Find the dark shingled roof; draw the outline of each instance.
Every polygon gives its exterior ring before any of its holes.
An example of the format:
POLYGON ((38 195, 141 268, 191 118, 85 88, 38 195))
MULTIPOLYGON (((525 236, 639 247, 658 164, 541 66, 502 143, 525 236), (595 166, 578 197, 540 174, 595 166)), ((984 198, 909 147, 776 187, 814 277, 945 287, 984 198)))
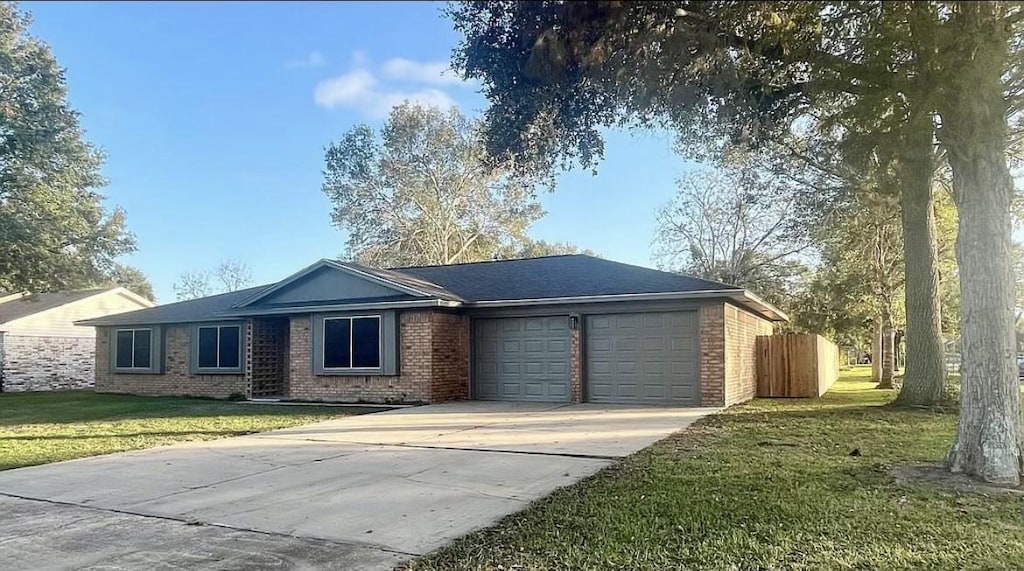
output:
POLYGON ((741 290, 737 287, 697 278, 612 261, 585 255, 563 255, 544 257, 471 263, 442 266, 429 266, 394 268, 393 271, 418 277, 438 285, 468 301, 515 300, 648 293, 741 290))
POLYGON ((0 323, 5 323, 46 310, 51 309, 107 291, 115 288, 100 288, 96 289, 36 294, 31 294, 18 299, 0 303, 0 323))
POLYGON ((229 309, 235 304, 273 285, 269 284, 191 300, 182 301, 134 311, 87 320, 89 324, 103 325, 107 324, 118 325, 140 325, 154 323, 183 323, 192 321, 207 320, 214 318, 220 313, 229 309))
MULTIPOLYGON (((385 270, 365 267, 345 262, 335 262, 423 292, 432 298, 447 300, 471 302, 677 292, 721 291, 742 292, 741 288, 707 280, 625 264, 585 255, 563 255, 557 256, 448 265, 395 268, 385 270)), ((269 284, 248 289, 88 320, 89 325, 126 325, 156 323, 180 323, 230 317, 233 306, 256 296, 261 292, 277 284, 269 284)), ((372 301, 388 302, 418 299, 411 296, 400 295, 372 301)), ((317 303, 299 303, 288 306, 316 308, 317 303)))

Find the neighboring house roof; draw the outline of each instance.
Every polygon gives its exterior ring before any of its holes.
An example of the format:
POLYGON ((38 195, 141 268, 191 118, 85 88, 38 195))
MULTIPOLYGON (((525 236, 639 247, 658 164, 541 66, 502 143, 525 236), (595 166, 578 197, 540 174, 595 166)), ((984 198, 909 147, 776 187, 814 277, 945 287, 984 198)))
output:
POLYGON ((7 323, 31 315, 90 297, 110 290, 113 288, 101 288, 87 290, 33 294, 21 294, 4 296, 5 301, 0 301, 0 323, 7 323))
POLYGON ((770 319, 786 320, 785 314, 741 288, 717 282, 581 255, 562 255, 545 257, 460 264, 379 269, 331 260, 322 260, 277 283, 224 294, 80 322, 86 325, 117 325, 206 321, 251 315, 293 313, 302 309, 326 310, 415 307, 419 306, 474 307, 526 305, 551 303, 595 302, 634 299, 677 299, 728 298, 770 319), (283 292, 335 269, 334 276, 355 276, 378 284, 372 296, 339 300, 332 286, 329 298, 297 301, 286 295, 287 303, 275 303, 283 292), (390 295, 376 295, 380 289, 390 295))

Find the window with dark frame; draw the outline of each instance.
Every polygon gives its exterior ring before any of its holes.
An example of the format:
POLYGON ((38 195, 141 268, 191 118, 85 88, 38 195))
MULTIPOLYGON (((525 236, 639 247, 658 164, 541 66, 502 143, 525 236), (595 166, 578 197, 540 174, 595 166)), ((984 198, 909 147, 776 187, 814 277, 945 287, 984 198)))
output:
POLYGON ((322 364, 324 369, 377 369, 381 367, 381 316, 365 316, 363 317, 349 317, 325 318, 323 324, 323 337, 322 364))
POLYGON ((116 331, 115 340, 115 368, 122 369, 147 369, 151 367, 152 344, 152 331, 148 329, 122 329, 116 331))
POLYGON ((237 369, 240 365, 240 343, 241 327, 237 325, 220 325, 216 326, 198 326, 197 345, 197 367, 201 369, 237 369))

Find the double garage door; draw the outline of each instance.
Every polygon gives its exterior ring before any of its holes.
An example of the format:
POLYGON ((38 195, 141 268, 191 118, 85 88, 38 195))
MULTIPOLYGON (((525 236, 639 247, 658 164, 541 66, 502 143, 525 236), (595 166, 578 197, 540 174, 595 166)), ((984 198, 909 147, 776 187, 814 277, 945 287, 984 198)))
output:
MULTIPOLYGON (((692 406, 699 405, 698 357, 699 353, 697 312, 672 312, 585 315, 582 331, 584 368, 584 399, 590 402, 624 404, 665 404, 692 406)), ((474 320, 473 397, 478 399, 559 402, 569 401, 570 337, 569 316, 557 316, 483 319, 474 320)))

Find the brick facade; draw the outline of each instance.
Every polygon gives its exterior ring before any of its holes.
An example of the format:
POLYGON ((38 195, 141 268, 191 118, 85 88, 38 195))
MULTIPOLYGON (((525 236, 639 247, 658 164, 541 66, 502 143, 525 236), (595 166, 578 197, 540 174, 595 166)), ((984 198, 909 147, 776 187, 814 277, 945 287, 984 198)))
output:
POLYGON ((236 396, 246 396, 246 376, 242 374, 193 374, 190 370, 190 325, 170 325, 163 328, 165 345, 164 374, 113 373, 110 366, 110 327, 98 327, 95 341, 96 371, 96 391, 101 392, 126 393, 145 395, 166 395, 177 396, 184 395, 221 398, 236 396))
POLYGON ((748 401, 756 396, 756 336, 771 334, 773 329, 771 322, 727 303, 725 309, 725 406, 748 401))
POLYGON ((570 378, 570 402, 577 403, 583 402, 584 398, 583 389, 583 369, 584 365, 583 361, 582 338, 581 328, 582 324, 582 317, 578 314, 573 314, 570 319, 576 318, 576 325, 570 332, 570 364, 569 368, 570 378))
POLYGON ((700 307, 698 311, 700 346, 700 380, 701 406, 712 407, 725 406, 725 378, 726 374, 725 367, 726 352, 725 335, 725 303, 709 303, 700 307))
MULTIPOLYGON (((383 403, 429 403, 470 398, 470 320, 468 316, 440 310, 415 310, 398 314, 398 375, 315 375, 313 370, 311 318, 305 315, 293 316, 281 322, 281 354, 274 359, 273 368, 279 367, 283 375, 280 396, 296 400, 383 403)), ((160 395, 189 395, 215 397, 254 396, 257 372, 267 373, 270 367, 266 350, 257 359, 254 339, 267 337, 270 325, 250 320, 245 329, 245 375, 194 375, 189 370, 189 325, 164 326, 164 374, 124 374, 110 372, 109 328, 99 328, 95 344, 97 391, 160 395)), ((700 354, 699 363, 701 406, 727 406, 752 399, 756 391, 756 336, 771 333, 772 323, 726 302, 706 302, 698 308, 700 354)), ((584 362, 582 331, 579 327, 570 330, 570 400, 582 403, 584 362)))
POLYGON ((94 358, 95 343, 93 337, 69 337, 2 334, 0 338, 0 391, 6 392, 81 389, 93 387, 94 382, 94 358))
POLYGON ((405 403, 438 402, 469 397, 469 357, 470 335, 468 317, 439 311, 403 312, 399 318, 399 374, 387 376, 314 375, 312 365, 312 342, 310 317, 294 316, 290 322, 289 353, 289 398, 302 400, 321 401, 405 403))

